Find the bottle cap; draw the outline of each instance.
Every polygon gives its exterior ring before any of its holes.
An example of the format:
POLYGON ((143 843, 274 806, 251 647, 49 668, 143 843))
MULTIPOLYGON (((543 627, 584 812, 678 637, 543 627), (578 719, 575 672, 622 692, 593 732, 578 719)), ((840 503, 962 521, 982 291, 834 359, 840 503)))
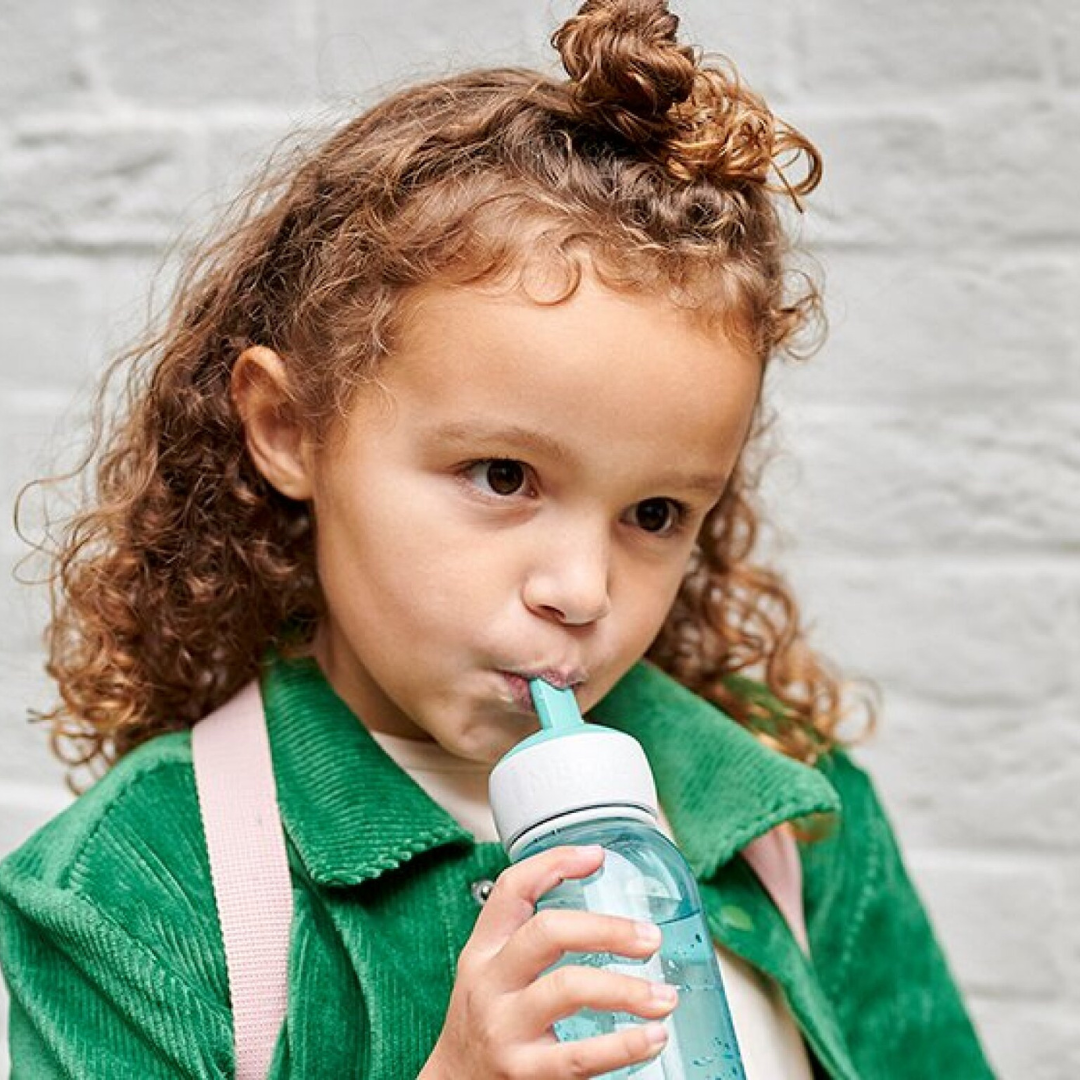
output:
POLYGON ((491 807, 500 840, 512 858, 529 841, 556 827, 568 814, 578 821, 612 816, 612 810, 655 824, 658 819, 657 793, 650 766, 641 745, 630 735, 605 726, 584 722, 571 689, 558 689, 538 678, 528 683, 542 728, 511 749, 495 766, 488 781, 491 807))

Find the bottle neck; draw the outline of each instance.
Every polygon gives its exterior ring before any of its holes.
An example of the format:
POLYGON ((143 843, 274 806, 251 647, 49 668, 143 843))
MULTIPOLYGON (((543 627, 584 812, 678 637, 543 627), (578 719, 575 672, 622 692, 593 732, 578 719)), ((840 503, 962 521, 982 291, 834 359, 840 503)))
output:
POLYGON ((511 842, 507 852, 511 861, 516 861, 528 846, 557 829, 562 830, 581 823, 618 819, 629 819, 658 829, 658 818, 650 811, 638 805, 608 804, 575 810, 555 816, 532 826, 511 842))

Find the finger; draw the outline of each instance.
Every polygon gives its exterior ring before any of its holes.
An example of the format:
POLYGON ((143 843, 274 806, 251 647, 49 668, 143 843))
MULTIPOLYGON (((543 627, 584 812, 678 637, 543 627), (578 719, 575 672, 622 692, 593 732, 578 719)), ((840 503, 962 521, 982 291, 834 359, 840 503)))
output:
POLYGON ((678 1003, 677 991, 666 984, 615 972, 575 965, 565 965, 543 976, 517 996, 517 1010, 521 1022, 532 1038, 549 1029, 556 1021, 572 1015, 583 1008, 601 1012, 625 1012, 648 1019, 664 1018, 675 1009, 678 1003))
POLYGON ((466 948, 470 954, 493 955, 500 950, 511 935, 535 915, 536 902, 545 894, 568 878, 583 878, 596 871, 603 862, 604 852, 600 846, 577 847, 559 845, 510 866, 500 874, 478 918, 466 948))
POLYGON ((655 954, 661 943, 660 931, 654 924, 625 917, 572 910, 547 909, 537 913, 512 934, 498 954, 492 960, 489 977, 499 991, 517 990, 529 985, 568 952, 608 952, 630 958, 644 959, 655 954))
POLYGON ((662 1051, 667 1041, 667 1031, 661 1023, 651 1023, 639 1026, 629 1027, 613 1033, 568 1042, 554 1043, 539 1049, 530 1046, 528 1053, 529 1068, 520 1073, 532 1080, 552 1080, 556 1078, 590 1078, 603 1076, 631 1065, 647 1061, 662 1051))

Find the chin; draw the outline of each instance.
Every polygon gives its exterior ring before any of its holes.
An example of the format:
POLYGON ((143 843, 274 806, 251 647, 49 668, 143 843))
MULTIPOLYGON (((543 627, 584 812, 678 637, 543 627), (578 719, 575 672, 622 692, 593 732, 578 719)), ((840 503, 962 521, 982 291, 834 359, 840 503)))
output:
POLYGON ((539 728, 535 717, 514 716, 493 724, 476 725, 471 731, 462 733, 455 746, 444 746, 450 752, 466 760, 493 766, 516 745, 539 728))
MULTIPOLYGON (((479 764, 494 765, 505 752, 497 747, 488 743, 477 745, 470 744, 464 745, 460 744, 449 746, 444 743, 443 747, 450 753, 463 760, 479 764)), ((514 743, 508 743, 506 749, 508 750, 514 743)))

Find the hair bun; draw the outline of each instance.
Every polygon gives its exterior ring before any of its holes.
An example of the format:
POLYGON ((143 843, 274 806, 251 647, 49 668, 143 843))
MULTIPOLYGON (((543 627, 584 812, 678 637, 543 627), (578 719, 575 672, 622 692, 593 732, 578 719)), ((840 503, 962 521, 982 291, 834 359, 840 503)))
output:
POLYGON ((568 19, 553 35, 550 42, 559 52, 571 82, 571 103, 578 119, 589 124, 613 129, 634 143, 647 144, 671 135, 670 108, 691 96, 697 68, 692 48, 677 44, 678 17, 668 11, 664 0, 586 0, 575 17, 568 19))

